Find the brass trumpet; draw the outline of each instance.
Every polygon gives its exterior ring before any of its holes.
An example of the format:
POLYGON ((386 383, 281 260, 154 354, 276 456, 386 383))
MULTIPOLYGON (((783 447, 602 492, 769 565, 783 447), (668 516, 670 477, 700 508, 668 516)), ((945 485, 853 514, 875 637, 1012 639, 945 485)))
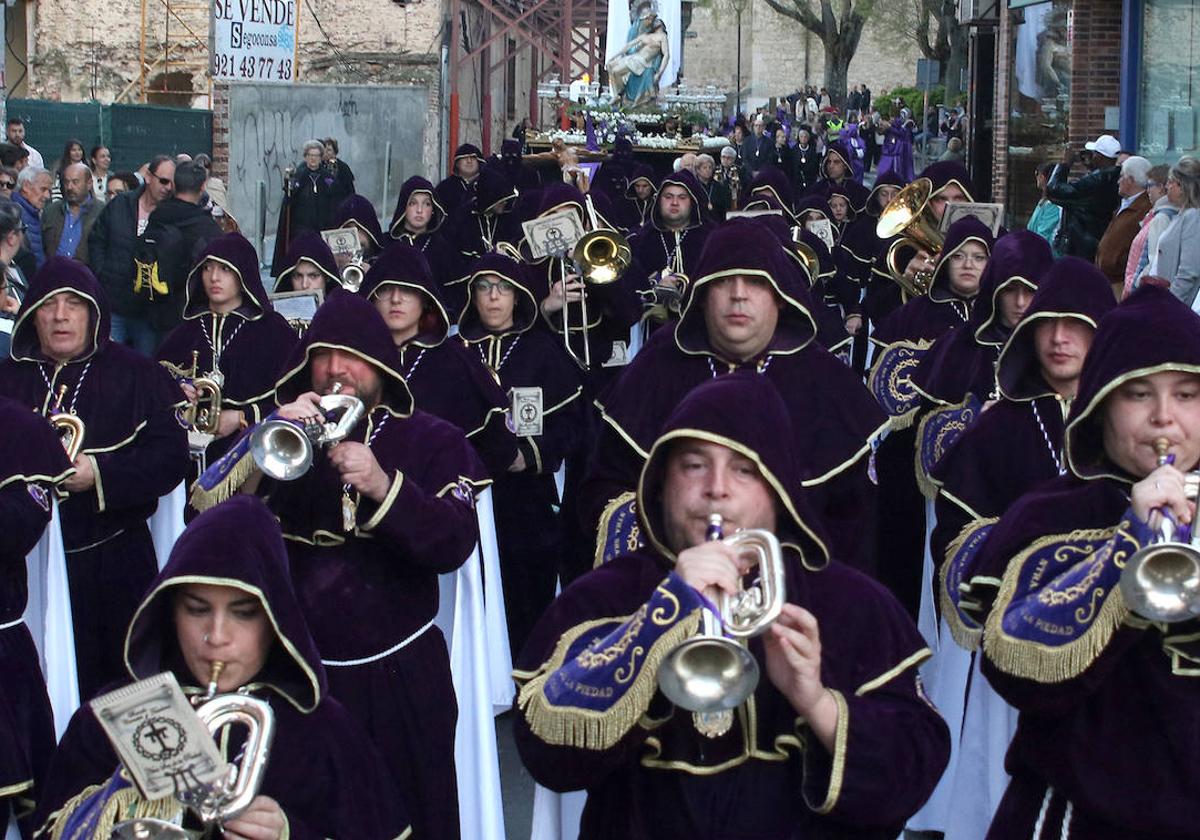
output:
MULTIPOLYGON (((632 263, 632 254, 627 239, 615 230, 601 227, 591 196, 587 195, 585 199, 591 230, 578 240, 571 254, 571 258, 586 287, 611 284, 619 280, 632 263)), ((562 265, 563 307, 562 313, 564 344, 567 353, 586 370, 591 367, 589 332, 589 320, 585 287, 579 302, 581 327, 583 339, 583 360, 579 358, 570 345, 571 321, 565 283, 565 265, 562 265)))
POLYGON ((198 376, 198 351, 193 351, 191 368, 184 368, 165 361, 161 364, 182 383, 190 385, 195 391, 195 400, 182 410, 179 416, 180 422, 192 432, 210 436, 215 436, 219 429, 222 398, 222 385, 219 374, 211 373, 205 376, 198 376))
POLYGON ((759 577, 749 589, 741 587, 735 596, 720 591, 718 601, 719 617, 706 608, 702 612, 701 632, 672 650, 661 664, 657 676, 659 688, 673 704, 693 712, 695 727, 707 737, 720 737, 732 726, 732 711, 752 695, 759 681, 760 668, 746 646, 746 640, 763 633, 781 613, 786 597, 781 546, 773 533, 760 529, 739 531, 730 537, 723 537, 721 516, 713 513, 709 518, 708 539, 722 541, 740 553, 753 554, 759 577))
POLYGON ((266 476, 279 481, 289 481, 299 478, 309 470, 313 461, 314 445, 331 445, 341 441, 353 430, 365 412, 365 408, 361 400, 354 396, 339 394, 342 386, 340 382, 334 384, 331 393, 321 397, 320 405, 326 416, 325 422, 308 427, 300 427, 293 421, 281 419, 269 420, 258 425, 251 434, 250 446, 252 455, 259 468, 266 476))
POLYGON ((890 244, 884 261, 891 276, 911 297, 927 294, 933 281, 933 272, 922 270, 911 280, 905 276, 906 266, 898 264, 900 251, 909 248, 923 250, 935 259, 943 247, 944 237, 930 207, 930 199, 934 190, 929 178, 918 178, 899 192, 882 212, 876 227, 877 236, 884 240, 903 234, 890 244))
MULTIPOLYGON (((247 809, 261 788, 275 732, 274 714, 269 704, 255 697, 239 693, 216 694, 217 682, 225 666, 225 662, 215 661, 212 667, 207 693, 192 701, 197 704, 196 713, 215 739, 226 726, 237 724, 244 725, 248 732, 240 764, 230 766, 228 776, 216 783, 177 790, 176 798, 195 813, 207 829, 234 819, 247 809)), ((115 825, 110 836, 111 840, 189 840, 197 835, 167 821, 149 818, 139 818, 121 822, 115 825)))
POLYGON ((85 432, 85 426, 81 418, 67 411, 62 411, 62 405, 67 389, 67 385, 60 385, 57 393, 53 411, 48 420, 58 433, 68 459, 73 463, 78 456, 82 448, 85 432))
MULTIPOLYGON (((1176 623, 1200 616, 1200 534, 1195 534, 1195 522, 1189 543, 1176 540, 1176 524, 1167 511, 1161 510, 1157 538, 1150 544, 1139 549, 1128 559, 1119 579, 1119 587, 1126 603, 1132 612, 1150 621, 1166 623, 1176 623)), ((1194 502, 1200 494, 1200 473, 1192 472, 1185 475, 1185 493, 1194 502)), ((1168 463, 1169 440, 1162 438, 1155 441, 1159 467, 1168 463)))

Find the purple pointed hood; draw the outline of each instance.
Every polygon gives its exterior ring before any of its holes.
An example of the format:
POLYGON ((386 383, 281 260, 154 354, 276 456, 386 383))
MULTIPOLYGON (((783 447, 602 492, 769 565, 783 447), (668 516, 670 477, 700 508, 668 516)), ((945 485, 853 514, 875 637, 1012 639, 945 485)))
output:
POLYGON ((376 251, 383 247, 384 237, 377 213, 372 203, 365 196, 354 194, 345 199, 338 207, 335 215, 334 228, 354 227, 365 232, 373 243, 376 251))
POLYGON ((481 323, 474 302, 474 294, 471 287, 476 280, 485 275, 495 275, 516 286, 512 328, 504 335, 524 333, 536 325, 538 314, 538 304, 526 266, 500 253, 490 253, 481 257, 473 263, 466 281, 468 289, 467 301, 458 319, 460 334, 466 341, 477 341, 492 333, 481 323))
MULTIPOLYGON (((1001 393, 1006 399, 1024 401, 1055 393, 1043 378, 1035 344, 1035 335, 1038 324, 1060 318, 1073 318, 1096 328, 1103 317, 1116 307, 1109 281, 1092 263, 1068 256, 1057 262, 1043 275, 1036 292, 1023 318, 1014 329, 1000 356, 997 377, 1001 393)), ((999 256, 1001 244, 1015 233, 1002 238, 997 244, 996 252, 999 256)))
POLYGON ((935 195, 951 184, 957 185, 964 193, 969 201, 973 201, 970 185, 970 177, 969 173, 964 165, 955 161, 940 161, 931 164, 922 171, 920 176, 930 179, 933 188, 931 195, 935 195))
POLYGON ((739 274, 760 278, 770 284, 781 303, 777 327, 767 352, 785 354, 797 352, 813 340, 816 334, 816 323, 812 314, 813 304, 802 275, 770 228, 755 219, 733 219, 718 227, 707 239, 683 311, 675 329, 675 341, 680 350, 690 355, 711 355, 713 351, 709 342, 704 313, 707 284, 722 278, 739 274))
POLYGON ((432 233, 438 229, 446 219, 446 212, 437 199, 433 184, 426 178, 419 176, 412 176, 403 183, 397 200, 396 210, 389 229, 390 237, 397 238, 407 235, 404 226, 404 213, 408 202, 415 193, 424 193, 428 195, 433 207, 433 212, 425 233, 432 233))
POLYGON ((976 242, 984 246, 985 250, 990 254, 994 242, 990 228, 974 217, 965 217, 953 223, 947 233, 937 262, 929 296, 931 300, 938 301, 958 299, 949 289, 949 270, 952 256, 959 251, 969 242, 976 242))
POLYGON ((476 188, 473 200, 473 208, 476 213, 483 214, 495 214, 507 203, 515 201, 518 195, 518 191, 509 177, 497 167, 490 167, 482 170, 476 182, 476 188))
POLYGON ((671 561, 675 555, 668 547, 663 512, 663 486, 666 462, 679 441, 696 440, 724 445, 751 460, 778 500, 775 532, 781 543, 799 552, 804 566, 814 571, 829 563, 828 541, 819 522, 800 493, 802 469, 790 444, 795 439, 790 414, 771 378, 745 370, 714 378, 694 388, 669 416, 643 467, 637 491, 637 511, 648 542, 671 561))
POLYGON ((853 156, 845 140, 837 139, 828 143, 821 164, 821 175, 825 178, 829 178, 826 168, 827 163, 831 157, 839 158, 845 166, 846 172, 844 177, 849 178, 852 172, 852 164, 853 156))
POLYGON ((420 250, 403 241, 394 241, 387 246, 365 275, 359 294, 368 301, 373 301, 384 287, 393 286, 410 289, 423 295, 424 311, 417 333, 409 342, 419 346, 432 347, 442 343, 448 335, 450 320, 439 286, 434 279, 429 262, 420 250))
MULTIPOLYGON (((1107 396, 1125 382, 1157 372, 1171 370, 1200 375, 1200 318, 1185 304, 1167 290, 1144 284, 1100 321, 1083 367, 1078 393, 1067 421, 1064 443, 1067 467, 1081 479, 1113 478, 1130 484, 1135 479, 1110 460, 1103 448, 1104 403, 1107 396)), ((1194 465, 1180 464, 1181 469, 1190 469, 1194 465)))
POLYGON ((278 522, 263 501, 254 496, 238 495, 200 514, 189 524, 172 548, 169 561, 150 586, 129 627, 124 654, 127 670, 136 681, 172 669, 184 685, 198 685, 185 664, 178 646, 173 614, 176 594, 190 584, 207 584, 236 588, 255 598, 261 605, 275 634, 266 662, 250 684, 263 686, 284 698, 304 714, 315 710, 327 688, 324 669, 292 585, 287 554, 278 522))
POLYGON ((760 194, 765 193, 772 195, 780 206, 791 214, 795 205, 794 191, 791 182, 783 171, 777 167, 769 165, 759 170, 753 179, 747 200, 751 201, 760 194))
POLYGON ((639 181, 644 181, 651 185, 654 191, 657 192, 657 185, 653 169, 648 164, 634 163, 625 194, 626 198, 632 200, 638 198, 634 188, 635 183, 639 181))
POLYGON ((209 311, 208 297, 204 290, 202 275, 204 264, 210 261, 219 263, 234 271, 241 285, 243 301, 235 313, 250 321, 258 320, 273 309, 262 282, 258 256, 252 244, 239 233, 234 232, 221 235, 211 240, 202 252, 196 264, 188 275, 183 318, 187 320, 202 316, 209 311))
POLYGON ((280 272, 275 285, 275 292, 293 291, 294 287, 292 275, 301 261, 306 261, 316 267, 326 278, 327 290, 336 287, 340 288, 342 284, 334 255, 320 233, 309 231, 297 237, 289 248, 286 260, 287 268, 280 272))
POLYGON ((82 263, 66 257, 51 257, 33 277, 16 318, 11 337, 10 356, 17 361, 43 361, 46 357, 42 354, 33 313, 45 302, 60 292, 70 292, 84 299, 89 305, 89 338, 81 355, 73 359, 72 363, 83 362, 104 349, 110 339, 110 308, 103 288, 90 269, 82 263))
MULTIPOLYGON (((687 228, 700 227, 703 223, 703 219, 699 197, 703 191, 694 175, 688 170, 681 171, 665 177, 659 183, 658 192, 660 196, 663 189, 671 185, 683 187, 689 194, 691 198, 691 207, 690 216, 687 228)), ((665 230, 659 211, 659 204, 656 200, 651 207, 650 216, 650 223, 659 230, 665 230)))
POLYGON ((336 289, 318 310, 301 341, 294 347, 276 387, 276 402, 281 405, 294 401, 299 395, 312 389, 310 365, 314 352, 323 349, 338 349, 352 354, 374 366, 381 379, 383 390, 383 400, 389 412, 397 416, 409 416, 413 409, 413 399, 405 381, 399 372, 399 356, 388 327, 373 305, 361 296, 336 289))
POLYGON ((999 294, 1017 284, 1036 292, 1041 280, 1055 262, 1049 243, 1042 237, 1025 229, 1003 235, 997 239, 981 279, 980 288, 972 313, 970 326, 978 343, 1002 346, 1008 338, 1012 329, 1003 324, 998 308, 999 294))
POLYGON ((894 186, 900 188, 907 186, 908 182, 896 169, 891 169, 877 177, 873 187, 869 193, 865 209, 866 214, 878 217, 882 209, 875 207, 877 197, 880 190, 886 186, 894 186))

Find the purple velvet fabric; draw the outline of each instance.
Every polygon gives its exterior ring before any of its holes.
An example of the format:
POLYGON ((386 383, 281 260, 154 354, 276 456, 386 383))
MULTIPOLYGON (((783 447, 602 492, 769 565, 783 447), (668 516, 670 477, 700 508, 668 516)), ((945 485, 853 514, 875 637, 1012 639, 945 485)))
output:
MULTIPOLYGON (((452 172, 437 185, 436 194, 437 200, 446 213, 451 213, 472 200, 478 180, 466 181, 457 174, 457 165, 462 158, 476 158, 482 167, 485 160, 479 148, 473 144, 463 143, 456 148, 452 162, 452 172)), ((404 204, 398 203, 398 209, 402 215, 404 204)))
POLYGON ((996 395, 995 370, 1001 350, 1013 329, 1002 321, 998 307, 999 295, 1016 284, 1035 290, 1053 263, 1053 256, 1045 239, 1022 229, 998 238, 983 274, 969 321, 936 341, 913 374, 912 381, 928 402, 943 405, 957 405, 970 393, 985 401, 996 395))
POLYGON ((51 426, 18 402, 0 396, 0 428, 5 429, 5 442, 0 448, 0 532, 0 625, 14 625, 0 631, 0 713, 0 792, 0 814, 7 813, 10 803, 15 813, 22 815, 36 803, 55 742, 52 713, 35 647, 28 629, 19 622, 27 603, 26 555, 37 544, 50 520, 52 490, 72 469, 51 426))
MULTIPOLYGON (((222 375, 222 409, 242 410, 248 423, 256 423, 274 408, 274 385, 297 338, 296 333, 282 316, 273 310, 263 287, 253 246, 238 233, 230 233, 216 238, 206 247, 189 276, 184 322, 170 333, 158 350, 157 359, 184 368, 191 368, 193 352, 197 353, 198 377, 216 371, 222 375), (243 304, 225 316, 211 312, 202 279, 203 266, 212 259, 233 270, 241 286, 243 304)), ((206 450, 207 463, 212 463, 229 449, 236 437, 215 439, 206 450)), ((309 244, 319 243, 328 255, 328 249, 318 234, 302 234, 293 244, 289 260, 309 244)), ((290 287, 290 268, 279 276, 290 287)), ((183 408, 182 395, 176 395, 177 406, 183 408)))
MULTIPOLYGON (((993 659, 990 638, 985 634, 984 674, 1000 694, 1020 711, 1017 732, 1005 763, 1013 778, 988 835, 995 840, 1029 834, 1052 787, 1048 824, 1061 826, 1067 800, 1072 804, 1070 836, 1160 838, 1188 837, 1200 819, 1200 790, 1194 773, 1147 774, 1134 768, 1188 766, 1200 743, 1200 682, 1172 665, 1193 665, 1197 655, 1186 640, 1195 623, 1159 627, 1122 620, 1127 608, 1120 602, 1116 626, 1101 638, 1089 658, 1065 678, 1050 682, 1004 669, 993 659), (1155 737, 1162 729, 1169 720, 1170 737, 1155 737), (1178 637, 1168 650, 1168 636, 1178 637)), ((1200 364, 1200 319, 1166 290, 1144 287, 1101 319, 1086 361, 1066 429, 1066 465, 1072 472, 1025 495, 1003 515, 980 553, 977 569, 1026 576, 1020 553, 1039 540, 1079 542, 1091 531, 1101 532, 1091 551, 1069 553, 1070 560, 1041 577, 1040 585, 1062 593, 1063 577, 1092 564, 1098 577, 1114 578, 1116 557, 1102 537, 1122 523, 1136 540, 1139 526, 1129 522, 1129 484, 1134 480, 1105 455, 1100 434, 1104 395, 1117 384, 1144 371, 1170 369, 1195 372, 1200 364)), ((1115 590, 1094 592, 1090 615, 1114 609, 1115 590)), ((1013 602, 1002 591, 991 619, 1003 623, 1013 602)), ((1021 604, 1034 621, 1038 617, 1027 598, 1021 604)))
POLYGON ((342 531, 343 480, 328 458, 320 456, 305 476, 290 482, 264 482, 260 489, 279 519, 288 544, 293 580, 303 610, 330 673, 331 691, 362 721, 383 753, 401 790, 408 793, 414 831, 430 837, 457 837, 458 825, 453 749, 456 709, 445 642, 436 628, 429 626, 438 610, 438 574, 455 570, 467 559, 477 540, 477 524, 472 502, 475 488, 485 482, 486 470, 458 428, 414 408, 409 391, 399 371, 399 356, 385 323, 372 304, 356 294, 337 293, 322 305, 277 387, 277 401, 285 404, 312 387, 310 365, 314 352, 324 348, 342 349, 373 365, 383 381, 383 400, 350 434, 348 440, 366 443, 392 485, 382 504, 358 497, 354 531, 342 531))
MULTIPOLYGON (((173 549, 170 562, 152 584, 132 624, 126 654, 130 676, 141 679, 169 669, 189 692, 200 692, 201 683, 184 664, 176 641, 173 617, 174 595, 182 585, 205 582, 242 589, 254 596, 272 620, 277 636, 262 670, 254 677, 252 693, 269 702, 277 728, 260 793, 277 800, 287 817, 292 838, 357 837, 392 838, 405 831, 409 824, 400 796, 368 735, 341 704, 327 696, 324 671, 289 578, 287 555, 276 521, 260 500, 241 495, 205 512, 188 527, 173 549)), ((119 765, 116 756, 89 707, 75 713, 52 764, 45 801, 39 805, 40 824, 86 786, 103 783, 119 765)), ((225 745, 227 760, 235 760, 245 735, 234 729, 225 745)))
POLYGON ((885 422, 883 413, 857 377, 835 357, 812 342, 816 334, 810 295, 770 230, 751 220, 727 221, 708 241, 686 310, 674 331, 661 330, 655 334, 612 388, 597 400, 606 421, 592 457, 583 503, 585 521, 595 524, 608 501, 634 486, 641 463, 667 416, 694 386, 740 367, 757 370, 775 383, 789 405, 797 434, 796 449, 814 508, 825 518, 840 557, 870 569, 872 548, 862 534, 871 532, 873 497, 866 474, 867 443, 885 422), (763 356, 743 365, 723 360, 709 343, 703 317, 704 285, 721 273, 749 273, 767 277, 784 303, 775 337, 763 356))
POLYGON ((417 408, 453 424, 465 434, 493 476, 503 475, 517 454, 517 442, 505 423, 506 400, 501 389, 475 354, 465 351, 460 342, 447 339, 450 318, 423 254, 401 241, 388 246, 368 273, 360 293, 374 304, 380 291, 393 286, 415 291, 422 296, 427 317, 422 320, 428 327, 399 347, 399 371, 406 381, 417 408))
POLYGON ((295 290, 292 274, 302 260, 318 268, 325 277, 326 291, 331 291, 334 287, 341 288, 342 284, 335 257, 320 233, 308 232, 297 237, 290 247, 285 261, 286 266, 277 276, 274 292, 285 292, 295 290))
MULTIPOLYGON (((716 435, 752 458, 776 490, 780 515, 776 528, 783 542, 787 600, 811 610, 823 629, 822 678, 846 702, 841 712, 847 735, 832 754, 823 748, 768 678, 761 679, 745 714, 736 713, 730 732, 712 740, 697 734, 690 715, 675 708, 654 688, 637 710, 649 724, 626 727, 615 744, 605 749, 556 745, 535 735, 523 713, 516 716, 516 739, 523 762, 538 782, 557 790, 588 789, 588 799, 582 819, 580 838, 663 836, 704 838, 837 836, 851 838, 891 838, 930 793, 948 758, 948 733, 940 717, 921 699, 914 668, 923 646, 910 621, 881 587, 837 562, 825 561, 821 528, 794 488, 805 467, 789 443, 796 439, 785 400, 764 377, 739 372, 698 387, 672 412, 643 472, 637 506, 651 546, 616 559, 576 581, 550 607, 517 660, 517 671, 536 674, 558 666, 549 661, 563 634, 574 636, 595 620, 619 625, 646 603, 670 571, 674 556, 662 542, 661 463, 673 440, 716 435), (857 691, 876 676, 890 674, 877 688, 857 691), (755 405, 755 412, 729 411, 729 405, 755 405), (844 618, 850 611, 863 619, 847 626, 844 618)), ((765 658, 760 640, 750 641, 750 652, 762 663, 765 658)), ((632 679, 653 681, 653 673, 635 673, 632 679)))
POLYGON ((158 568, 146 521, 156 508, 159 497, 172 491, 187 476, 188 462, 186 435, 174 418, 174 405, 179 391, 165 370, 153 361, 109 339, 109 309, 103 290, 86 265, 64 258, 51 258, 32 280, 14 326, 11 358, 0 364, 0 391, 30 410, 49 416, 60 386, 67 386, 62 406, 80 417, 86 426, 82 454, 91 457, 97 477, 93 488, 71 494, 59 505, 75 627, 81 694, 85 697, 120 674, 120 645, 139 593, 158 568), (59 365, 42 354, 34 320, 37 307, 64 290, 82 297, 89 304, 91 336, 80 356, 59 365))
POLYGON ((369 199, 359 194, 354 194, 345 199, 338 207, 335 216, 334 223, 335 227, 354 227, 367 233, 376 251, 383 247, 385 239, 375 208, 369 199))
POLYGON ((907 183, 913 179, 913 127, 911 121, 905 122, 894 120, 886 133, 877 170, 877 177, 895 174, 907 183))
POLYGON ((502 395, 510 395, 512 388, 540 388, 544 415, 541 435, 515 437, 525 465, 522 471, 495 470, 493 499, 510 642, 516 651, 524 644, 534 624, 553 599, 566 536, 554 474, 568 455, 576 451, 583 436, 588 408, 583 398, 583 375, 556 340, 537 325, 537 307, 524 266, 496 253, 478 260, 468 278, 472 280, 489 274, 514 284, 514 323, 510 330, 494 331, 485 328, 473 303, 468 303, 459 321, 460 335, 473 362, 496 376, 502 395))

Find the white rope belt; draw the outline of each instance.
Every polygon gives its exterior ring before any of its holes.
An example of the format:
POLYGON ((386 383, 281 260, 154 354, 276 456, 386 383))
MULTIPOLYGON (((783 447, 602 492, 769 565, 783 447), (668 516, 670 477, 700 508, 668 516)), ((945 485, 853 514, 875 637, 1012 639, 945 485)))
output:
POLYGON ((350 660, 322 660, 322 664, 328 667, 342 667, 363 665, 380 660, 404 648, 434 626, 436 620, 430 619, 427 623, 392 647, 380 653, 363 658, 350 660))
POLYGON ((0 624, 0 631, 10 629, 21 625, 25 622, 23 618, 19 618, 17 619, 6 623, 0 624))

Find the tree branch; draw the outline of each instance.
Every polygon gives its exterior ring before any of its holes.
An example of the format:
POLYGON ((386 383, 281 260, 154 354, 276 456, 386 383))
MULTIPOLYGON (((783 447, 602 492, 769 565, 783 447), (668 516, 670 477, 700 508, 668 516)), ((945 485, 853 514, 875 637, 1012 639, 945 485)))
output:
POLYGON ((796 21, 819 36, 824 37, 824 29, 820 20, 816 18, 808 4, 802 0, 789 0, 786 5, 778 0, 766 0, 767 5, 776 12, 796 21))

